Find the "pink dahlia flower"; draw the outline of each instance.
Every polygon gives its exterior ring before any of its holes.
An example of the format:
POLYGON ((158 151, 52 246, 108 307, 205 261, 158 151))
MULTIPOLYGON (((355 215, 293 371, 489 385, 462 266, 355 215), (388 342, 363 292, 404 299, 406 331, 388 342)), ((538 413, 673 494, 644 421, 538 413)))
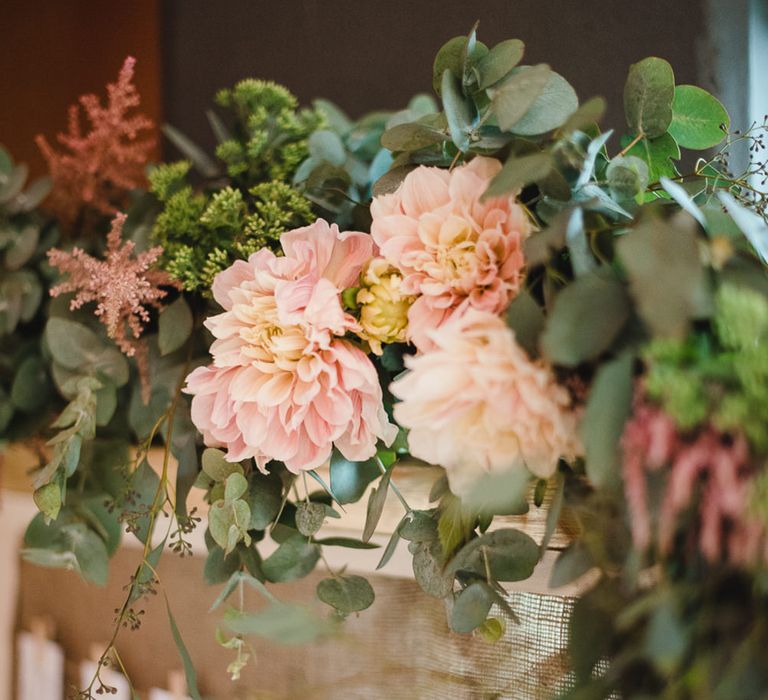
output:
POLYGON ((382 404, 382 394, 375 368, 363 351, 340 337, 357 327, 354 319, 342 310, 340 291, 353 285, 373 251, 372 239, 366 233, 342 232, 320 219, 312 225, 282 234, 283 257, 263 248, 245 261, 238 261, 215 278, 212 294, 225 311, 205 321, 215 338, 211 348, 213 364, 196 369, 188 376, 186 391, 192 395, 192 418, 209 446, 226 446, 230 461, 254 457, 262 470, 269 460, 281 460, 293 473, 318 467, 329 458, 333 444, 350 460, 363 460, 373 456, 378 437, 389 443, 398 431, 388 420, 382 404))
POLYGON ((395 417, 400 424, 410 430, 408 438, 410 451, 414 456, 446 468, 452 491, 462 494, 481 475, 525 466, 536 476, 547 477, 553 473, 560 457, 571 458, 579 452, 576 416, 572 409, 569 393, 556 382, 550 368, 540 361, 531 361, 502 320, 493 313, 470 310, 429 333, 433 349, 405 360, 410 372, 395 381, 390 390, 403 401, 395 405, 395 417))
POLYGON ((490 181, 501 168, 500 162, 492 158, 476 157, 470 162, 451 171, 433 167, 421 166, 412 171, 394 193, 374 198, 371 207, 373 220, 371 232, 384 257, 403 274, 401 293, 418 297, 409 310, 409 338, 420 350, 429 347, 429 330, 438 327, 453 316, 462 314, 470 308, 499 314, 518 292, 523 278, 524 259, 522 245, 531 230, 529 219, 514 195, 480 200, 490 181))

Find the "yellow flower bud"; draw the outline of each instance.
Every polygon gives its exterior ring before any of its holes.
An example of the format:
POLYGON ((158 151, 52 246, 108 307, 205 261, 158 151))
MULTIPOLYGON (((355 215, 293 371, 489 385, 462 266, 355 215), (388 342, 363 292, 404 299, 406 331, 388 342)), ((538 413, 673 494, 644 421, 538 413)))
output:
POLYGON ((408 311, 416 297, 402 295, 400 290, 402 278, 398 271, 381 258, 374 258, 368 264, 361 277, 361 284, 356 300, 360 308, 360 317, 359 322, 362 330, 359 334, 362 339, 367 340, 373 353, 378 355, 382 354, 382 343, 406 342, 407 318, 408 311))

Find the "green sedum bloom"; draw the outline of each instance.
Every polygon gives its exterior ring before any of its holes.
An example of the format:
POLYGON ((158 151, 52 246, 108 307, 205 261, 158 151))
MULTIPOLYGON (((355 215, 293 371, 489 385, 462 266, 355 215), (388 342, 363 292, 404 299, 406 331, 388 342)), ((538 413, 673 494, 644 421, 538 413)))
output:
POLYGON ((256 80, 245 80, 217 95, 217 103, 232 112, 231 137, 220 143, 216 153, 226 164, 228 179, 214 181, 208 188, 194 189, 188 178, 191 164, 185 161, 157 166, 149 173, 150 188, 164 207, 154 223, 152 238, 164 248, 162 266, 189 291, 196 291, 208 296, 214 277, 238 259, 244 259, 261 248, 269 247, 279 253, 279 238, 283 231, 309 224, 314 218, 311 202, 301 192, 290 185, 299 164, 307 157, 309 135, 325 124, 326 118, 317 110, 298 110, 297 100, 288 90, 274 83, 256 80))
POLYGON ((221 90, 216 97, 217 104, 231 111, 234 117, 233 137, 221 143, 217 149, 217 156, 226 163, 228 174, 238 183, 247 187, 266 181, 289 181, 300 164, 309 155, 308 138, 315 130, 325 127, 325 119, 319 111, 308 109, 298 110, 298 102, 294 95, 284 87, 270 81, 247 79, 236 84, 233 88, 221 90))

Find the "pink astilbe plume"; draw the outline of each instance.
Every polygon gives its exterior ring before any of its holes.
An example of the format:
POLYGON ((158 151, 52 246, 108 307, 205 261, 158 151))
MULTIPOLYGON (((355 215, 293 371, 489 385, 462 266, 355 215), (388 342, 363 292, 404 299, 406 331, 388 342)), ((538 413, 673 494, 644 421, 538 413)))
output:
POLYGON ((179 286, 163 271, 152 268, 162 253, 162 247, 157 246, 134 256, 135 245, 133 241, 122 241, 122 231, 126 218, 126 214, 119 214, 113 219, 111 229, 107 237, 106 259, 100 260, 75 247, 69 253, 56 248, 48 251, 49 264, 69 276, 66 280, 53 287, 50 293, 54 297, 64 293, 75 293, 69 308, 75 310, 90 302, 97 302, 95 314, 107 328, 107 332, 123 353, 130 357, 136 356, 145 392, 147 388, 146 358, 145 349, 139 340, 145 323, 149 321, 149 308, 160 309, 167 292, 160 286, 179 286))
POLYGON ((68 132, 57 134, 57 140, 64 149, 57 151, 41 134, 35 139, 47 162, 54 185, 48 203, 51 209, 67 227, 73 225, 85 204, 105 214, 114 214, 123 202, 127 191, 144 184, 144 169, 155 142, 153 138, 140 138, 138 134, 154 127, 153 122, 143 114, 128 114, 140 104, 140 97, 133 82, 135 59, 129 56, 124 62, 116 83, 107 84, 108 97, 106 106, 102 106, 97 94, 88 94, 80 97, 79 103, 70 107, 68 132), (90 129, 84 133, 78 107, 82 107, 90 129))
POLYGON ((746 565, 768 560, 768 541, 764 525, 750 512, 750 495, 754 487, 754 471, 750 466, 747 442, 742 434, 726 435, 709 425, 691 436, 681 434, 671 417, 639 395, 635 400, 632 418, 627 423, 622 437, 624 486, 629 508, 633 540, 637 549, 644 550, 651 545, 653 537, 652 517, 649 511, 647 481, 648 472, 663 472, 666 481, 657 517, 656 535, 659 551, 663 554, 669 553, 682 523, 680 518, 693 507, 693 524, 691 531, 695 536, 699 550, 708 561, 715 563, 724 560, 736 565, 746 565))

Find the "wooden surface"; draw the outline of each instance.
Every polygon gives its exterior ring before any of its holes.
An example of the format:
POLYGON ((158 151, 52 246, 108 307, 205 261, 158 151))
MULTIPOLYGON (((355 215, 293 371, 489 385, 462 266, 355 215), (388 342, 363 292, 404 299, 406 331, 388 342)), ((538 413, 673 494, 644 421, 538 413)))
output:
POLYGON ((29 164, 33 176, 45 174, 46 166, 33 140, 37 134, 45 134, 53 144, 56 134, 67 129, 67 110, 84 92, 104 95, 106 82, 114 82, 125 57, 132 54, 137 60, 135 81, 142 99, 141 109, 159 126, 162 122, 159 0, 132 0, 128 2, 105 2, 101 0, 1 0, 0 5, 0 25, 2 32, 0 49, 0 142, 10 150, 15 160, 29 164))

